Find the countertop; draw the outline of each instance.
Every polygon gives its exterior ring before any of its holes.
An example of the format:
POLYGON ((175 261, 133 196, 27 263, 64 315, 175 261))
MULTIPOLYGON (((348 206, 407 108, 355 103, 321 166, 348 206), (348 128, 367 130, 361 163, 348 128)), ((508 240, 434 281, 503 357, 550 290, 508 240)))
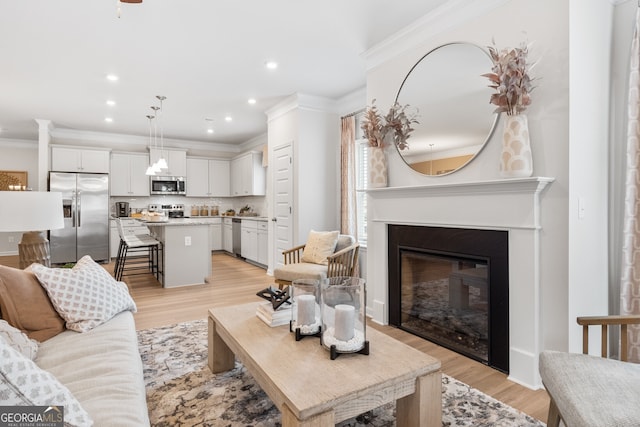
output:
MULTIPOLYGON (((214 220, 219 219, 224 217, 193 217, 189 218, 171 218, 167 220, 163 221, 146 221, 142 219, 137 219, 141 222, 148 226, 175 226, 198 225, 210 225, 215 222, 214 220)), ((267 217, 231 217, 258 221, 267 221, 267 217)))

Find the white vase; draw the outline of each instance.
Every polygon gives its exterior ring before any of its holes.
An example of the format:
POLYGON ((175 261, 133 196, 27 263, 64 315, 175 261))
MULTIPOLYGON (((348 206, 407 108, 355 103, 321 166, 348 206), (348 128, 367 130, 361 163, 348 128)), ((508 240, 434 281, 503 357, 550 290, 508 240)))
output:
POLYGON ((377 147, 369 147, 369 188, 380 188, 387 187, 388 180, 387 163, 386 153, 385 153, 383 148, 377 147))
POLYGON ((518 115, 507 115, 504 126, 503 137, 503 143, 500 164, 500 175, 504 177, 528 177, 532 175, 533 171, 533 163, 531 150, 527 116, 523 114, 518 115))

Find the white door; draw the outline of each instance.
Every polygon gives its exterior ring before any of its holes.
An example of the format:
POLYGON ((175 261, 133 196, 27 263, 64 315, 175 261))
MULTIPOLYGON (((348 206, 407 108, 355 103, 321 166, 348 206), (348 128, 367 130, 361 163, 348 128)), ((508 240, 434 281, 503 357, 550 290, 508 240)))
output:
POLYGON ((291 143, 274 148, 274 175, 273 179, 274 185, 274 237, 274 269, 283 265, 283 259, 282 252, 293 247, 293 169, 292 158, 293 152, 291 143))

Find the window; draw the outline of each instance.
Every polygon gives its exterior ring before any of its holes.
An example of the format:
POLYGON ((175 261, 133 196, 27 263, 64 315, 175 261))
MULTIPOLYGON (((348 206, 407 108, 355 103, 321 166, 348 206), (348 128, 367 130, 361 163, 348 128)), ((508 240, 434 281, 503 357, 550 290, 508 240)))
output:
POLYGON ((367 240, 367 196, 366 192, 368 180, 368 149, 367 151, 368 141, 364 139, 363 132, 361 128, 361 124, 363 117, 363 112, 355 116, 356 128, 355 132, 356 142, 356 194, 358 234, 358 238, 359 242, 362 246, 366 246, 367 240))

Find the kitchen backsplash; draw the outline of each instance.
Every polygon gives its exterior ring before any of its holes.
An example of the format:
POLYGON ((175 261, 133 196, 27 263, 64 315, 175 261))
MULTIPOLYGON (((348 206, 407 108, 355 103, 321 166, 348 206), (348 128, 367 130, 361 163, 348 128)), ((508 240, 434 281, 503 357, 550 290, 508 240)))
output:
POLYGON ((218 206, 219 213, 223 213, 229 209, 239 212, 242 207, 248 205, 260 216, 266 216, 266 197, 262 196, 232 197, 218 198, 203 198, 167 195, 167 196, 133 197, 110 197, 110 203, 111 213, 115 215, 115 202, 128 202, 132 213, 137 209, 147 209, 150 204, 180 204, 184 205, 185 216, 190 216, 191 206, 196 205, 218 206))

